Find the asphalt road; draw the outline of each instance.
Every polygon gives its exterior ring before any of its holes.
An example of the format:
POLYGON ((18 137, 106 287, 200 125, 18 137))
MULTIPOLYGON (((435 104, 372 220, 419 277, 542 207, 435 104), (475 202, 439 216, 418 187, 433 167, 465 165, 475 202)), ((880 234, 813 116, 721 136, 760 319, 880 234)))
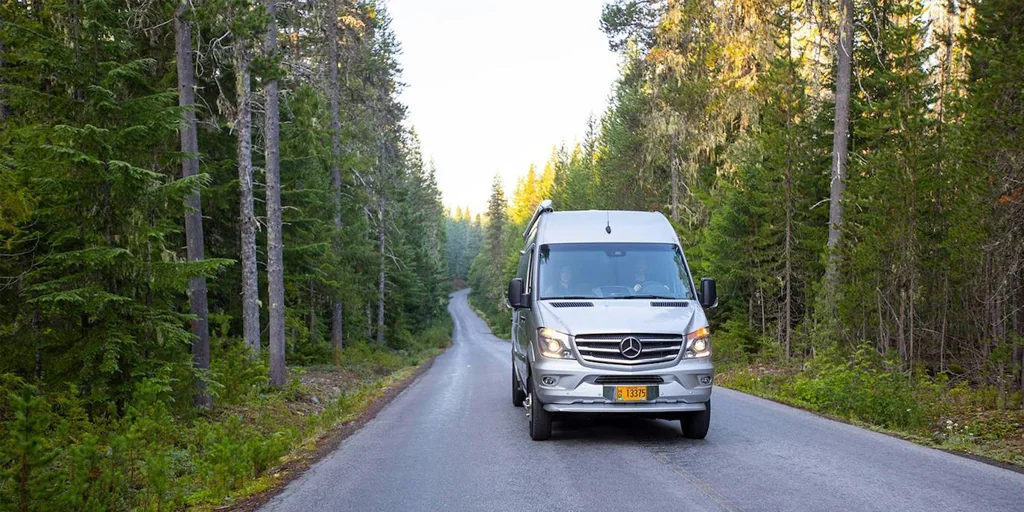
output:
POLYGON ((763 510, 1024 511, 1024 475, 815 416, 802 411, 721 388, 714 389, 712 426, 706 440, 694 441, 680 437, 678 423, 638 419, 581 421, 555 424, 553 439, 545 442, 530 441, 524 410, 511 407, 509 395, 510 345, 494 336, 468 306, 465 291, 455 294, 449 308, 455 323, 454 346, 436 360, 434 365, 375 418, 266 505, 265 511, 480 510, 596 511, 601 510, 763 510))

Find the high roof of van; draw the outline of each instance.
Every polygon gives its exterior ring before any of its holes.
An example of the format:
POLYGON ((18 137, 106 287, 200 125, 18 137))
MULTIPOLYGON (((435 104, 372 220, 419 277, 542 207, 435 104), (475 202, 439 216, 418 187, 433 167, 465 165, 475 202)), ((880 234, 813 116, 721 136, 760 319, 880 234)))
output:
POLYGON ((678 239, 671 225, 662 213, 654 212, 587 210, 589 211, 559 211, 544 213, 538 221, 536 244, 614 242, 678 243, 678 239), (606 233, 606 226, 611 226, 611 233, 606 233))

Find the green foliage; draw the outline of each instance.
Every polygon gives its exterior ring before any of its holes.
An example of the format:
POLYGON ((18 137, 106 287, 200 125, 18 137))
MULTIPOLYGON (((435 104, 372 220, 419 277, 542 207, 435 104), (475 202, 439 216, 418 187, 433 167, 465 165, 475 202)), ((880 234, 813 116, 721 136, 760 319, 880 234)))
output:
MULTIPOLYGON (((508 316, 505 293, 508 280, 507 270, 511 255, 517 253, 522 244, 515 233, 526 227, 511 222, 507 209, 507 202, 501 184, 500 177, 496 175, 493 181, 484 231, 483 243, 470 268, 469 284, 473 289, 474 298, 473 303, 495 327, 501 325, 500 318, 508 316)), ((495 332, 500 335, 506 334, 502 328, 495 332)))
POLYGON ((798 375, 794 381, 783 387, 783 393, 822 412, 850 418, 885 427, 910 429, 920 426, 924 420, 924 404, 918 400, 917 382, 902 373, 891 371, 891 367, 885 367, 871 346, 861 346, 850 360, 833 360, 823 356, 810 361, 807 371, 798 375))
POLYGON ((731 319, 724 322, 714 336, 713 342, 715 361, 728 364, 733 363, 744 363, 756 359, 769 357, 777 347, 772 340, 764 338, 753 328, 743 321, 731 319))
POLYGON ((264 435, 253 425, 245 423, 240 416, 231 415, 225 421, 215 422, 200 422, 196 425, 194 433, 197 454, 196 475, 203 491, 192 499, 204 500, 226 495, 276 463, 281 456, 287 453, 299 434, 293 429, 280 430, 268 436, 264 435))
POLYGON ((229 406, 240 404, 250 400, 261 392, 267 384, 268 364, 266 354, 262 354, 259 359, 254 359, 248 349, 240 339, 229 339, 219 343, 213 343, 211 350, 210 388, 216 402, 229 406))
POLYGON ((0 504, 8 504, 19 510, 46 510, 37 504, 56 490, 46 468, 57 455, 57 448, 46 435, 51 421, 48 405, 35 387, 27 384, 20 384, 20 389, 7 395, 7 405, 11 416, 2 431, 5 435, 4 442, 0 447, 0 466, 3 483, 0 487, 0 504))

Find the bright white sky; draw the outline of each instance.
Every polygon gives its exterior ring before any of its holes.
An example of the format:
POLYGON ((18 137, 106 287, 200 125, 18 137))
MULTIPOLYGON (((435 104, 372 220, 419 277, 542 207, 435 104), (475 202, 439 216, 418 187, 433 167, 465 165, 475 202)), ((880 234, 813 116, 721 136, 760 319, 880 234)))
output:
POLYGON ((601 115, 617 74, 619 57, 610 50, 599 23, 603 0, 387 0, 387 9, 393 21, 391 26, 402 45, 401 63, 405 88, 400 98, 408 107, 408 122, 419 134, 425 159, 435 161, 438 181, 447 207, 469 206, 474 214, 485 210, 493 175, 500 172, 508 195, 532 162, 541 167, 555 145, 582 140, 589 115, 601 115))

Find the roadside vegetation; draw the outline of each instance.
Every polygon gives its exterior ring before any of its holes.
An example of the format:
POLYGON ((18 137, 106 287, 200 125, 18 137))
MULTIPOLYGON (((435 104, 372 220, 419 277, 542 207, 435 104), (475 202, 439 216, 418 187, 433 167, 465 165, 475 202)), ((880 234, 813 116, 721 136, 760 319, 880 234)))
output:
POLYGON ((926 443, 980 453, 1020 464, 1024 455, 1024 174, 1024 42, 1020 4, 1011 0, 845 0, 834 2, 791 0, 729 0, 722 2, 613 0, 607 3, 600 23, 623 62, 606 112, 589 122, 582 142, 556 147, 545 165, 530 169, 508 196, 495 178, 488 210, 479 221, 481 244, 465 278, 473 289, 471 301, 497 333, 507 333, 509 313, 503 296, 521 246, 521 234, 539 200, 552 198, 556 210, 613 209, 661 211, 674 223, 695 276, 718 279, 720 306, 710 312, 716 359, 725 369, 720 383, 832 415, 900 432, 926 443))
POLYGON ((272 485, 275 470, 325 432, 357 415, 375 397, 449 342, 451 328, 445 308, 450 290, 445 250, 445 215, 432 166, 423 160, 415 132, 404 123, 397 41, 386 11, 374 1, 340 0, 309 2, 266 0, 127 2, 110 0, 56 1, 0 1, 0 510, 175 510, 207 506, 272 485))
POLYGON ((11 419, 0 424, 0 453, 6 462, 0 483, 0 508, 15 510, 157 510, 210 509, 274 487, 285 464, 309 455, 319 438, 358 416, 385 391, 411 375, 417 366, 449 345, 451 326, 438 326, 425 332, 403 350, 385 349, 363 341, 345 348, 342 367, 326 366, 292 367, 284 387, 267 386, 267 362, 252 362, 242 350, 216 354, 215 377, 210 384, 216 406, 200 411, 175 399, 178 383, 170 371, 140 380, 120 415, 115 410, 101 418, 91 414, 77 387, 72 386, 61 392, 42 393, 38 387, 8 374, 0 384, 0 407, 11 419))
POLYGON ((1024 411, 1021 391, 999 386, 972 382, 966 375, 949 373, 933 376, 923 369, 901 372, 897 358, 881 356, 871 345, 863 345, 853 352, 837 351, 802 360, 781 358, 764 355, 737 359, 727 356, 730 339, 719 336, 716 340, 717 384, 902 437, 924 445, 964 452, 1024 467, 1024 411))

